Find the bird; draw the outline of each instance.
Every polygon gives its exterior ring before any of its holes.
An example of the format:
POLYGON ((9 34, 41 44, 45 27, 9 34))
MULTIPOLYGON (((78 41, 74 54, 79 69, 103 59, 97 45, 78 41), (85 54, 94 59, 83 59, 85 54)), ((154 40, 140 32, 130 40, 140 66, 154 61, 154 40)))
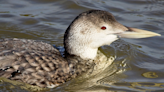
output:
POLYGON ((51 45, 47 43, 40 41, 25 39, 12 38, 8 38, 0 39, 0 77, 6 78, 10 80, 18 81, 43 88, 53 88, 58 86, 70 80, 88 72, 91 73, 94 71, 99 71, 94 73, 99 73, 100 65, 103 63, 102 61, 97 59, 98 48, 105 45, 108 45, 117 40, 121 38, 143 38, 156 36, 160 36, 160 34, 154 32, 125 26, 116 21, 116 20, 112 14, 106 11, 100 10, 89 10, 79 14, 70 24, 66 30, 64 36, 64 49, 65 47, 64 57, 62 57, 59 51, 51 45))

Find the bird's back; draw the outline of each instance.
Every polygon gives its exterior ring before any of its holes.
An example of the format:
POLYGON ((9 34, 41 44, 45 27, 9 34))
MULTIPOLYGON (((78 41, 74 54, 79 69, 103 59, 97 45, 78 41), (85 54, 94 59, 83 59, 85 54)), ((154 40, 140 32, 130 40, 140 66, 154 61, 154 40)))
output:
POLYGON ((1 39, 0 42, 0 77, 3 77, 14 80, 19 80, 26 83, 39 86, 42 87, 54 87, 61 84, 65 82, 69 79, 69 73, 68 62, 60 55, 59 51, 49 44, 38 41, 31 40, 19 39, 13 38, 15 39, 1 39))

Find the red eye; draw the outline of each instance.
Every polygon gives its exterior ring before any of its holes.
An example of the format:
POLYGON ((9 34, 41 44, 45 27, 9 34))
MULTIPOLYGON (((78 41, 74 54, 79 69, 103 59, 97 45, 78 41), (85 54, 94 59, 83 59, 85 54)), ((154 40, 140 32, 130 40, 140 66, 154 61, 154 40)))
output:
POLYGON ((103 30, 105 30, 107 28, 104 26, 100 28, 103 30))

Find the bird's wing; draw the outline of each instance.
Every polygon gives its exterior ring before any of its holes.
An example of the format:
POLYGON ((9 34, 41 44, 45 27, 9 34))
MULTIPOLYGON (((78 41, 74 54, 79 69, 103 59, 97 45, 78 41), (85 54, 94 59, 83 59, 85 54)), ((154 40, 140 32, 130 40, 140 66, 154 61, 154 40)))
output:
POLYGON ((0 41, 0 77, 4 77, 9 79, 18 80, 22 81, 26 83, 36 85, 42 87, 50 86, 54 85, 56 86, 61 83, 65 82, 68 76, 65 75, 68 74, 69 70, 68 68, 68 64, 64 58, 60 55, 59 51, 52 46, 46 43, 41 42, 32 40, 18 39, 3 39, 1 40, 0 41))

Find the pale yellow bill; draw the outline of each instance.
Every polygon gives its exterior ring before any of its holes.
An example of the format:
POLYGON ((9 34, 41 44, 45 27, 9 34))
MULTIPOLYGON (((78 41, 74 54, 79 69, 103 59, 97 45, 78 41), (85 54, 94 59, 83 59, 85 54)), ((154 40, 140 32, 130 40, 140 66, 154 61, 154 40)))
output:
POLYGON ((160 34, 153 32, 145 30, 135 28, 127 27, 129 30, 119 34, 118 35, 123 38, 144 38, 156 36, 162 36, 160 34))

